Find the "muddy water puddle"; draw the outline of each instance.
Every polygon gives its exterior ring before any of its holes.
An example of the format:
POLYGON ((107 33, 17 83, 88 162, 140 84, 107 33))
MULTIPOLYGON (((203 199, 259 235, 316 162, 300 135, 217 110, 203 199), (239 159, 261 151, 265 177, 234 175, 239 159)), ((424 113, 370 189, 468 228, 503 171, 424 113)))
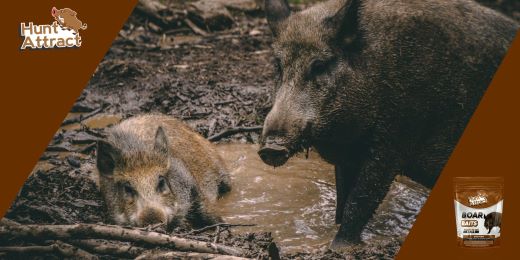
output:
MULTIPOLYGON (((236 227, 237 232, 272 232, 273 236, 284 252, 298 252, 326 248, 332 240, 339 226, 335 224, 335 206, 336 200, 334 167, 321 159, 317 153, 311 151, 307 160, 303 155, 294 156, 285 166, 274 168, 263 163, 257 154, 257 144, 218 144, 217 149, 230 170, 234 189, 217 203, 216 208, 217 213, 222 216, 225 222, 236 224, 257 224, 250 227, 236 227)), ((394 182, 387 196, 365 229, 362 235, 365 242, 384 241, 391 239, 403 239, 411 228, 418 212, 426 200, 429 190, 406 178, 400 177, 394 182)), ((117 123, 123 118, 119 115, 100 114, 84 120, 80 123, 90 128, 104 128, 117 123)), ((75 123, 61 127, 67 130, 79 129, 82 125, 75 123)), ((43 163, 36 168, 46 169, 53 166, 43 163)), ((77 117, 80 113, 70 113, 66 119, 77 117)), ((65 158, 70 153, 60 153, 60 157, 65 158)))
MULTIPOLYGON (((82 124, 88 127, 93 129, 102 128, 119 123, 122 119, 121 115, 104 114, 100 114, 95 116, 81 120, 81 123, 74 123, 63 126, 60 128, 67 130, 71 130, 80 129, 82 124)), ((74 118, 78 118, 81 116, 87 115, 89 113, 70 113, 66 116, 65 120, 73 119, 74 118)))
MULTIPOLYGON (((321 160, 316 153, 310 152, 308 160, 301 155, 291 159, 287 164, 282 167, 274 168, 264 164, 257 155, 257 145, 247 144, 222 144, 217 146, 219 152, 230 170, 233 183, 233 190, 218 202, 217 211, 223 218, 225 222, 243 224, 257 224, 251 227, 238 227, 237 231, 251 232, 270 231, 284 252, 309 251, 327 247, 333 238, 338 227, 335 223, 335 207, 336 199, 334 170, 333 166, 321 160)), ((379 208, 375 216, 368 224, 363 234, 363 241, 395 239, 402 239, 407 233, 414 221, 418 211, 425 201, 429 190, 406 178, 399 178, 393 184, 389 193, 379 208)))

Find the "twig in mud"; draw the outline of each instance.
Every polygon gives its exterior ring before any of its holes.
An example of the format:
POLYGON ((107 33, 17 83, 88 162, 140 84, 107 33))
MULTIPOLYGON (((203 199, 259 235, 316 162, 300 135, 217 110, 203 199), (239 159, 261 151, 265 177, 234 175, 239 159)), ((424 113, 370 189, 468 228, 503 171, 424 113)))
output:
POLYGON ((257 132, 262 130, 264 128, 261 126, 253 126, 251 127, 241 127, 229 128, 219 133, 209 137, 207 139, 212 142, 220 140, 223 138, 239 133, 252 132, 257 132))
POLYGON ((232 227, 238 227, 242 226, 243 227, 252 226, 256 226, 256 224, 236 224, 222 223, 218 223, 216 224, 210 225, 199 229, 193 230, 187 234, 191 235, 194 234, 199 234, 212 229, 219 227, 227 227, 225 228, 232 227))
POLYGON ((0 247, 0 251, 9 254, 19 254, 23 255, 30 254, 34 254, 39 255, 49 253, 57 253, 64 257, 70 258, 85 259, 98 259, 98 257, 87 252, 81 249, 66 243, 59 241, 55 241, 54 243, 49 245, 43 246, 10 246, 0 247))
POLYGON ((193 119, 199 119, 205 116, 212 114, 212 111, 208 111, 210 112, 201 112, 191 113, 188 115, 180 117, 184 120, 193 119))
POLYGON ((226 101, 221 101, 213 103, 213 105, 217 106, 220 105, 224 105, 236 102, 236 100, 224 100, 226 101))
POLYGON ((180 252, 165 251, 151 251, 143 254, 136 258, 136 260, 151 259, 202 259, 225 260, 246 260, 252 258, 246 258, 226 255, 222 255, 205 253, 180 252))
POLYGON ((192 30, 189 28, 179 28, 175 29, 171 29, 164 32, 164 34, 169 35, 173 35, 181 33, 191 32, 192 30))
POLYGON ((76 123, 79 123, 102 112, 102 111, 110 105, 107 104, 105 104, 103 105, 97 109, 87 114, 81 115, 78 117, 76 117, 69 119, 64 120, 61 125, 64 126, 76 123))
POLYGON ((194 23, 190 20, 189 19, 185 19, 184 21, 185 23, 193 32, 202 36, 208 36, 209 34, 207 32, 200 28, 194 23))
POLYGON ((220 235, 220 226, 217 226, 215 232, 215 236, 213 242, 214 243, 218 243, 220 235))
MULTIPOLYGON (((151 246, 161 246, 184 251, 189 251, 203 253, 212 253, 239 256, 245 254, 243 249, 212 243, 203 242, 195 240, 177 237, 155 232, 149 232, 137 229, 109 225, 87 224, 59 225, 16 225, 9 224, 0 226, 0 240, 5 240, 15 238, 38 240, 61 239, 59 240, 75 239, 93 239, 91 238, 104 239, 137 242, 151 246)), ((4 224, 1 220, 0 224, 4 224)))

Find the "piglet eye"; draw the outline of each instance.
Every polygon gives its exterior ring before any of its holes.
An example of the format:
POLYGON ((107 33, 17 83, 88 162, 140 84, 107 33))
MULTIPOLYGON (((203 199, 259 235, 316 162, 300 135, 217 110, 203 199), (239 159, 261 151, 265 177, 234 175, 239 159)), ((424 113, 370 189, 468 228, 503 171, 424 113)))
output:
POLYGON ((166 179, 162 176, 160 176, 158 181, 157 190, 160 193, 164 193, 169 191, 169 188, 167 184, 166 179))
POLYGON ((137 195, 137 192, 132 188, 130 184, 126 183, 124 185, 123 183, 123 188, 125 195, 129 197, 133 197, 137 195))

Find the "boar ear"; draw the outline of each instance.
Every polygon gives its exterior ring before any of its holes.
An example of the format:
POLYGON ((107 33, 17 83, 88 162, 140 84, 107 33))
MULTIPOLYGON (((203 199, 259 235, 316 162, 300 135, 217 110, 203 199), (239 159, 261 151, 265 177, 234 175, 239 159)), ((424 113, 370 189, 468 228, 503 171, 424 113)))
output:
POLYGON ((286 19, 290 14, 290 8, 287 0, 265 0, 265 12, 267 20, 272 32, 275 36, 278 35, 280 22, 286 19))
POLYGON ((331 29, 335 34, 335 39, 340 39, 347 43, 352 43, 357 36, 358 30, 358 20, 359 0, 347 0, 345 4, 332 16, 325 19, 325 26, 331 29))
POLYGON ((115 167, 122 159, 122 155, 121 151, 110 143, 102 140, 97 141, 97 167, 99 171, 102 175, 109 175, 113 174, 115 167))
POLYGON ((168 139, 165 133, 163 128, 160 126, 159 126, 156 132, 154 146, 155 151, 157 151, 161 154, 168 154, 169 152, 169 144, 168 139))

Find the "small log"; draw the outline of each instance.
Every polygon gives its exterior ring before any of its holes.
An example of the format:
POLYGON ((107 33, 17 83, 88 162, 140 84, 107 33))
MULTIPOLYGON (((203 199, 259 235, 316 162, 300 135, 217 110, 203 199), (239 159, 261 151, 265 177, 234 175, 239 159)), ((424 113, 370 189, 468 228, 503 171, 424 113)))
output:
POLYGON ((161 246, 184 251, 189 251, 203 253, 212 253, 239 256, 244 255, 244 250, 219 244, 205 242, 172 236, 156 232, 150 232, 137 229, 110 225, 86 224, 62 225, 15 225, 9 224, 0 226, 0 240, 6 240, 16 238, 39 240, 59 239, 64 240, 91 239, 104 239, 126 241, 137 242, 145 244, 149 246, 161 246))
POLYGON ((207 32, 200 28, 190 20, 189 19, 185 19, 184 21, 189 28, 195 33, 200 35, 205 36, 210 35, 207 32))
POLYGON ((208 137, 208 140, 213 142, 216 141, 221 140, 221 139, 238 133, 253 132, 258 132, 262 130, 264 128, 261 126, 254 126, 252 127, 239 127, 229 128, 219 133, 212 136, 208 137))
POLYGON ((29 254, 36 255, 56 253, 64 257, 79 259, 98 259, 98 257, 87 252, 81 249, 66 243, 60 241, 56 241, 55 243, 49 245, 43 246, 10 246, 0 247, 0 252, 8 254, 12 254, 25 255, 29 254))
POLYGON ((106 255, 116 256, 126 258, 134 258, 142 254, 146 249, 140 247, 134 246, 127 242, 123 242, 110 240, 88 239, 82 240, 71 240, 70 243, 71 244, 97 254, 106 255))
POLYGON ((227 29, 231 28, 234 22, 233 17, 226 7, 217 1, 211 0, 201 0, 196 2, 191 3, 188 7, 188 19, 194 22, 197 26, 203 28, 208 30, 206 31, 218 31, 227 29))
POLYGON ((247 260, 252 258, 247 258, 225 255, 214 254, 206 253, 180 252, 166 251, 161 251, 153 250, 145 253, 137 257, 136 260, 152 259, 156 260, 161 259, 201 259, 224 260, 247 260))
POLYGON ((189 234, 199 234, 204 232, 218 227, 222 227, 226 228, 231 227, 238 227, 242 226, 243 227, 256 226, 256 224, 236 224, 222 223, 218 223, 216 224, 211 225, 198 229, 194 230, 188 233, 189 234))

